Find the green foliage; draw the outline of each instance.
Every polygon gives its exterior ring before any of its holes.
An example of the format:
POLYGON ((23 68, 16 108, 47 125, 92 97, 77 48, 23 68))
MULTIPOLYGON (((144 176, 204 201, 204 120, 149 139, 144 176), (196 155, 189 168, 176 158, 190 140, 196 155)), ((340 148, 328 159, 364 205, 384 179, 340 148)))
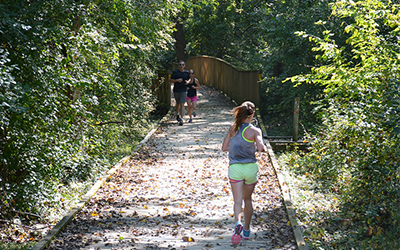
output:
POLYGON ((332 5, 332 15, 343 19, 344 32, 350 33, 346 45, 340 46, 332 39, 333 35, 328 29, 322 38, 304 33, 299 34, 318 44, 314 49, 319 54, 316 58, 324 61, 327 65, 313 68, 311 74, 299 75, 291 78, 291 81, 324 86, 324 98, 319 101, 318 106, 322 120, 322 124, 317 135, 313 140, 313 151, 303 159, 301 165, 313 174, 317 180, 326 182, 343 192, 342 210, 352 215, 352 220, 359 227, 358 233, 360 237, 367 236, 369 239, 361 244, 371 244, 377 247, 389 238, 398 238, 400 206, 399 109, 400 98, 399 85, 399 63, 400 45, 399 41, 400 29, 398 22, 400 18, 399 5, 375 0, 352 3, 338 2, 332 5))
MULTIPOLYGON (((330 1, 299 1, 295 0, 270 2, 256 1, 229 1, 210 0, 206 1, 183 1, 176 12, 184 24, 185 36, 187 43, 186 49, 189 56, 209 55, 221 58, 244 70, 259 70, 262 75, 261 88, 262 105, 259 107, 267 127, 267 133, 271 135, 291 135, 294 98, 300 96, 300 122, 308 129, 313 129, 313 125, 320 122, 314 111, 314 101, 320 99, 323 87, 312 85, 304 85, 294 88, 293 83, 283 81, 289 76, 310 72, 311 67, 315 64, 315 55, 319 53, 312 51, 312 47, 308 40, 297 37, 294 33, 300 30, 305 30, 315 35, 322 35, 323 27, 314 25, 319 19, 327 19, 331 13, 329 6, 330 1)), ((326 26, 336 30, 340 28, 340 19, 332 16, 326 26)), ((344 44, 348 36, 335 35, 338 41, 344 44)))
POLYGON ((13 243, 9 244, 0 242, 0 249, 5 250, 23 250, 32 249, 34 247, 34 243, 32 243, 25 245, 17 244, 13 243))
POLYGON ((149 114, 155 107, 156 103, 149 86, 156 72, 161 66, 160 62, 171 47, 171 25, 165 13, 169 6, 169 1, 87 1, 29 1, 1 1, 0 24, 0 99, 1 107, 0 134, 1 138, 0 163, 0 218, 8 218, 14 215, 14 210, 43 214, 50 205, 60 203, 55 198, 59 185, 95 178, 120 157, 120 144, 132 145, 126 150, 131 151, 149 127, 149 114))
MULTIPOLYGON (((292 134, 292 124, 291 120, 293 115, 294 97, 300 97, 300 122, 304 125, 307 130, 314 130, 314 125, 320 122, 314 110, 315 107, 314 102, 320 98, 323 87, 312 85, 303 85, 295 87, 291 81, 285 81, 286 78, 291 76, 310 72, 311 67, 316 64, 315 59, 316 52, 312 51, 312 46, 307 40, 296 37, 296 31, 305 30, 308 34, 317 35, 321 35, 323 31, 322 27, 313 24, 319 20, 326 20, 330 15, 329 3, 334 1, 307 1, 289 0, 287 1, 277 1, 270 5, 270 10, 266 15, 265 29, 263 39, 267 45, 267 55, 263 64, 263 81, 261 82, 262 94, 262 105, 260 109, 264 119, 265 123, 268 127, 267 132, 270 135, 280 135, 287 136, 292 134)), ((338 18, 330 17, 326 25, 333 29, 338 29, 340 25, 338 18)), ((338 41, 344 43, 344 38, 335 35, 338 41)))
POLYGON ((187 17, 185 20, 185 36, 188 42, 187 49, 189 56, 206 55, 214 56, 225 60, 240 68, 247 70, 257 70, 262 68, 262 63, 265 52, 266 45, 262 38, 265 27, 265 14, 268 10, 268 5, 266 2, 253 0, 249 1, 229 1, 215 0, 213 1, 199 1, 198 3, 187 8, 187 17))
MULTIPOLYGON (((265 78, 261 83, 261 96, 262 100, 260 108, 261 109, 268 136, 291 136, 293 133, 293 119, 294 101, 296 97, 300 97, 299 113, 301 128, 307 128, 308 132, 312 132, 316 121, 313 103, 321 97, 320 93, 322 88, 309 84, 295 88, 293 83, 290 81, 286 81, 281 77, 272 77, 270 78, 265 78)), ((304 137, 306 132, 302 130, 299 133, 300 137, 304 137)))
POLYGON ((204 55, 209 55, 221 58, 244 70, 260 70, 264 79, 261 83, 262 93, 262 105, 260 109, 268 129, 268 134, 276 134, 291 135, 292 123, 288 122, 292 117, 294 97, 301 97, 301 122, 309 127, 316 121, 315 117, 311 115, 313 107, 311 103, 315 100, 320 93, 321 88, 313 86, 302 86, 295 89, 291 82, 281 82, 288 76, 308 72, 313 64, 315 53, 311 51, 311 46, 306 39, 300 39, 294 35, 296 31, 306 29, 319 34, 323 30, 313 24, 322 17, 326 18, 330 13, 327 1, 279 1, 272 3, 260 1, 223 1, 196 1, 182 5, 181 17, 185 25, 185 37, 187 41, 187 51, 189 56, 204 55), (302 13, 313 13, 306 16, 302 13))

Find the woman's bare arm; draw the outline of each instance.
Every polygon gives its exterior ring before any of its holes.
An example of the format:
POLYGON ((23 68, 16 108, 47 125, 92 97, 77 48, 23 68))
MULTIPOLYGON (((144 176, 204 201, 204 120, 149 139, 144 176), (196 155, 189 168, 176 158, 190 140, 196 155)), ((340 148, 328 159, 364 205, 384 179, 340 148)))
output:
POLYGON ((256 128, 256 136, 255 140, 258 151, 263 152, 267 151, 266 150, 266 148, 263 142, 263 138, 261 130, 262 129, 256 128))
POLYGON ((196 86, 195 89, 199 90, 201 87, 199 82, 197 78, 196 77, 195 82, 196 86))

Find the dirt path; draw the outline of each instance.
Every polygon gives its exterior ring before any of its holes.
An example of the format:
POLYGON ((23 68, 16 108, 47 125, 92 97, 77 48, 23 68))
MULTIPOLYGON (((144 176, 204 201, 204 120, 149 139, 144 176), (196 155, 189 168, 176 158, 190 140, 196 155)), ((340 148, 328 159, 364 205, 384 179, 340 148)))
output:
POLYGON ((238 246, 232 246, 230 239, 234 228, 233 209, 233 201, 227 177, 228 162, 227 153, 220 151, 222 140, 233 119, 229 112, 234 106, 227 98, 214 90, 205 87, 200 91, 198 105, 198 115, 193 122, 178 126, 174 115, 169 118, 135 156, 115 173, 50 245, 49 249, 229 249, 233 248, 244 249, 296 249, 296 245, 281 197, 279 186, 267 154, 258 155, 260 166, 260 179, 253 196, 254 214, 251 228, 252 232, 250 240, 244 241, 238 246))

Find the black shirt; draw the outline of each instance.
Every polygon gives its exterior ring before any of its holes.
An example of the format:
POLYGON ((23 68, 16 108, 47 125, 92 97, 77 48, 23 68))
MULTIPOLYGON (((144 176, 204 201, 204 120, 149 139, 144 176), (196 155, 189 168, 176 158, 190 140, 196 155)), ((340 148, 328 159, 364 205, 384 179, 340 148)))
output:
POLYGON ((173 91, 176 92, 186 92, 187 88, 187 85, 185 85, 185 81, 190 79, 189 71, 185 70, 182 72, 178 69, 176 70, 174 70, 171 76, 171 79, 177 79, 181 78, 184 80, 181 82, 175 82, 174 85, 173 91))
POLYGON ((195 87, 197 87, 196 83, 194 82, 196 82, 196 78, 194 78, 192 83, 190 83, 187 85, 188 89, 187 96, 189 97, 193 97, 197 95, 197 93, 196 89, 192 88, 192 86, 195 87))

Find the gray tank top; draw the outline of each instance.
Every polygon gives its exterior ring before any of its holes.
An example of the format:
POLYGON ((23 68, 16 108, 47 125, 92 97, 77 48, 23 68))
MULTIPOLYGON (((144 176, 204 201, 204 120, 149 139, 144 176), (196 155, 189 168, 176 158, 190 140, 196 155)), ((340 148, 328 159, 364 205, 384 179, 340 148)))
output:
POLYGON ((252 125, 248 123, 243 123, 240 127, 237 134, 232 138, 231 139, 229 147, 229 165, 237 163, 248 163, 257 162, 257 160, 255 154, 256 150, 255 141, 251 141, 244 138, 243 134, 246 129, 254 125, 252 125))

